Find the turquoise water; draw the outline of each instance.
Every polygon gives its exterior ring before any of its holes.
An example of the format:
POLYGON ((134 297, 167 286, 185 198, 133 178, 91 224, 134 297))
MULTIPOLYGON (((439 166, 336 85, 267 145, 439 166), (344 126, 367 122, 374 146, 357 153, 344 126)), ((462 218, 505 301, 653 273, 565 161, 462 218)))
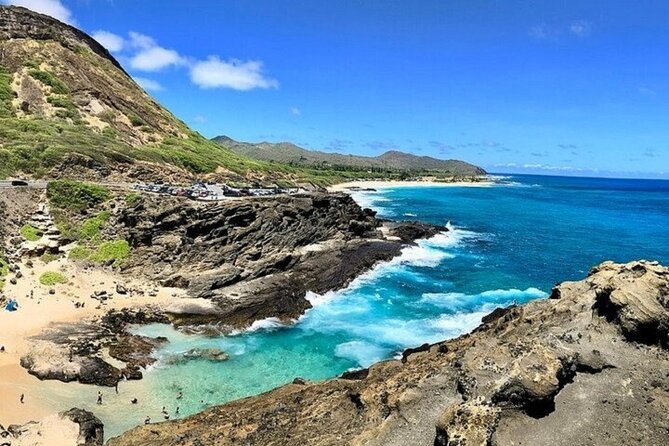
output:
POLYGON ((482 316, 496 307, 545 297, 555 282, 583 278, 590 267, 604 260, 627 261, 643 257, 669 263, 669 181, 614 180, 519 176, 505 178, 505 184, 488 187, 430 187, 386 189, 354 196, 360 203, 375 208, 384 218, 411 219, 451 226, 452 230, 404 250, 402 256, 367 273, 345 290, 321 296, 310 295, 314 308, 289 327, 272 320, 258 321, 251 330, 231 336, 211 338, 181 334, 162 324, 138 328, 139 334, 168 336, 170 343, 158 352, 161 361, 145 373, 145 379, 138 383, 121 383, 119 397, 110 392, 101 408, 94 405, 94 391, 81 403, 81 392, 63 392, 57 397, 80 407, 88 405, 104 420, 108 437, 142 422, 147 414, 157 421, 164 405, 173 417, 177 405, 181 416, 196 412, 208 406, 266 391, 299 376, 317 381, 394 356, 406 348, 455 336, 475 328, 482 316), (230 354, 230 360, 218 363, 197 359, 173 364, 173 358, 194 347, 217 347, 230 354), (134 395, 141 401, 135 406, 128 402, 134 395))

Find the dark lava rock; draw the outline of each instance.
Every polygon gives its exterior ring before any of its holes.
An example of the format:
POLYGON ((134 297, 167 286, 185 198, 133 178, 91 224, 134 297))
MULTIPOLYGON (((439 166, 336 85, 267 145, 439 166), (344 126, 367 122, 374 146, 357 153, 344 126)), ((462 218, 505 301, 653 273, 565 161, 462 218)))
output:
POLYGON ((85 410, 74 408, 62 413, 61 415, 80 425, 79 445, 88 446, 101 446, 104 444, 103 437, 104 436, 103 423, 92 413, 85 410))

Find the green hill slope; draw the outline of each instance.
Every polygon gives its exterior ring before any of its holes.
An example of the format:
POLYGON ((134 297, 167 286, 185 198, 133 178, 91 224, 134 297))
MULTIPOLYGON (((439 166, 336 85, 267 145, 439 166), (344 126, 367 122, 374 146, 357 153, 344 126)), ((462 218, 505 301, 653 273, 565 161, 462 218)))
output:
POLYGON ((135 178, 169 175, 176 178, 187 178, 205 174, 241 180, 310 180, 312 172, 251 159, 222 147, 193 131, 143 91, 106 49, 85 33, 50 17, 17 7, 0 6, 0 178, 15 175, 42 177, 73 176, 135 178))

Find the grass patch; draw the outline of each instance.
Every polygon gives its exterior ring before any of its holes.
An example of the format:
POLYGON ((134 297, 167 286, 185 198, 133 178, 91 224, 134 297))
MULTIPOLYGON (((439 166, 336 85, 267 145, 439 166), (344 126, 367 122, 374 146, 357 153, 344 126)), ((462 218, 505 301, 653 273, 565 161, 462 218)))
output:
POLYGON ((9 270, 9 265, 5 259, 0 258, 0 278, 5 276, 8 274, 9 270))
POLYGON ((47 286, 51 286, 59 284, 64 284, 68 282, 67 278, 63 274, 56 272, 44 272, 39 278, 40 284, 47 286))
POLYGON ((44 253, 40 258, 42 262, 44 262, 46 264, 57 260, 61 257, 59 255, 48 253, 44 253))
POLYGON ((38 241, 42 237, 43 233, 39 230, 31 225, 25 224, 20 230, 21 236, 27 240, 33 242, 38 241))
POLYGON ((135 114, 133 113, 128 113, 127 116, 130 122, 133 127, 140 127, 144 125, 146 125, 145 124, 144 120, 135 114))
POLYGON ((3 66, 0 66, 0 117, 10 117, 14 115, 12 104, 15 94, 11 87, 11 84, 13 77, 3 66))
POLYGON ((111 241, 103 243, 98 247, 96 251, 91 254, 90 259, 95 262, 104 263, 111 261, 116 265, 120 264, 128 258, 130 254, 130 246, 126 240, 119 240, 115 241, 111 241))
POLYGON ((104 210, 94 217, 87 219, 81 226, 79 230, 79 239, 92 240, 97 240, 99 237, 101 229, 110 218, 110 213, 104 210))
POLYGON ((52 205, 59 208, 80 210, 94 207, 108 200, 111 196, 109 191, 105 188, 101 186, 69 180, 58 180, 49 183, 47 189, 47 197, 52 205))
POLYGON ((46 85, 51 87, 51 92, 57 94, 68 94, 69 91, 66 85, 51 72, 33 68, 28 71, 30 76, 46 85))
POLYGON ((142 194, 138 193, 130 193, 125 196, 125 200, 128 205, 132 205, 136 203, 140 200, 142 194))
POLYGON ((74 246, 70 251, 68 257, 71 260, 86 260, 92 255, 93 251, 85 246, 74 246))

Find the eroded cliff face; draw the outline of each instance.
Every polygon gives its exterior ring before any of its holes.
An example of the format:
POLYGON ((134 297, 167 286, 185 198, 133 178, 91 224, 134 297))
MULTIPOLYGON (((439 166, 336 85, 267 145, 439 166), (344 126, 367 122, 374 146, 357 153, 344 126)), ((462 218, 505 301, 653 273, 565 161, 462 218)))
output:
POLYGON ((402 240, 386 240, 377 228, 381 223, 370 209, 361 209, 349 195, 316 193, 301 196, 283 196, 261 199, 230 200, 214 204, 204 204, 169 198, 146 198, 121 213, 114 228, 128 239, 133 249, 133 257, 124 270, 129 275, 142 275, 165 285, 186 288, 191 296, 205 298, 215 303, 217 310, 198 315, 188 314, 172 315, 176 323, 194 323, 215 322, 242 327, 267 316, 293 320, 311 306, 304 296, 309 291, 322 293, 343 287, 355 277, 378 262, 388 260, 399 254, 403 247, 415 239, 433 236, 446 228, 409 223, 392 230, 400 233, 407 225, 415 228, 402 240))
POLYGON ((669 440, 669 355, 667 339, 669 315, 669 270, 655 263, 641 261, 624 265, 605 263, 595 268, 584 281, 563 283, 554 289, 551 298, 492 312, 472 334, 405 352, 403 359, 388 361, 328 382, 291 384, 266 394, 212 408, 186 419, 139 427, 109 442, 110 446, 143 445, 346 445, 487 445, 535 444, 578 445, 611 444, 666 444, 669 440))

